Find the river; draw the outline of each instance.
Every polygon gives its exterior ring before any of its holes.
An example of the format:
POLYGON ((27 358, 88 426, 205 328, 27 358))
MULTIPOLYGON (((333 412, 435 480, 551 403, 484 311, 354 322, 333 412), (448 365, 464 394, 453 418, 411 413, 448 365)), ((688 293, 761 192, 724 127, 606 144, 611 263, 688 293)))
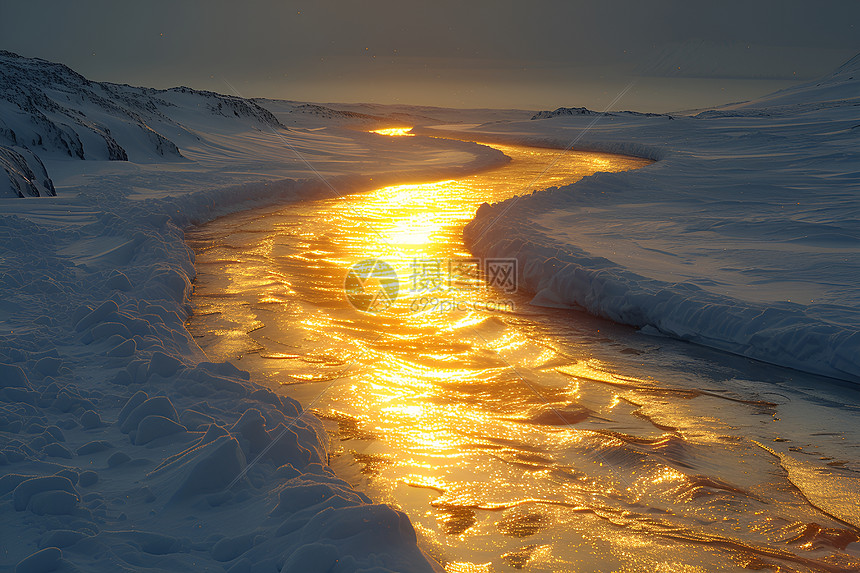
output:
POLYGON ((480 204, 578 180, 597 171, 618 171, 645 167, 650 161, 611 155, 492 144, 513 159, 506 166, 456 180, 384 187, 364 193, 252 210, 224 217, 186 232, 198 269, 189 328, 211 360, 230 360, 272 388, 296 398, 323 418, 332 436, 332 464, 339 473, 376 500, 393 504, 409 514, 425 550, 437 558, 449 573, 505 571, 860 571, 858 491, 860 395, 850 386, 651 335, 572 311, 534 307, 515 284, 512 260, 476 260, 462 244, 462 230, 480 204))

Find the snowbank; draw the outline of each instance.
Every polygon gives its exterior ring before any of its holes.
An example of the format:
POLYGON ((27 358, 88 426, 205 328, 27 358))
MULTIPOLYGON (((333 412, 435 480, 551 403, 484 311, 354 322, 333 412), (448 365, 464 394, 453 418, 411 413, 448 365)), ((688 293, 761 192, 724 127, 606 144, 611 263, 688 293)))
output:
POLYGON ((4 541, 3 565, 22 571, 72 570, 211 569, 237 571, 347 571, 377 567, 379 571, 434 571, 433 566, 419 551, 409 519, 388 507, 375 505, 333 474, 327 464, 327 439, 317 419, 303 412, 300 403, 255 384, 246 373, 228 364, 209 364, 184 328, 194 274, 193 253, 184 245, 181 225, 230 209, 231 201, 290 199, 319 193, 318 186, 295 181, 145 201, 120 200, 107 194, 93 206, 97 220, 83 225, 43 226, 13 215, 0 218, 2 297, 0 306, 0 462, 0 536, 4 541))
POLYGON ((829 77, 754 101, 690 115, 654 116, 547 113, 532 121, 484 125, 467 130, 470 137, 482 140, 529 142, 547 146, 630 153, 659 161, 639 171, 613 174, 600 173, 569 186, 482 207, 465 232, 466 243, 477 255, 519 258, 522 287, 533 293, 535 305, 577 307, 618 322, 781 365, 852 381, 860 381, 860 187, 857 129, 860 119, 860 60, 855 58, 829 77))
POLYGON ((354 192, 389 182, 455 176, 506 161, 501 153, 473 144, 414 138, 402 142, 329 125, 324 130, 260 128, 258 117, 223 116, 195 110, 200 95, 177 89, 161 96, 172 98, 175 116, 194 128, 195 137, 183 139, 182 161, 82 161, 46 153, 43 159, 56 184, 57 197, 0 199, 0 436, 0 569, 21 571, 86 570, 345 571, 439 571, 418 548, 409 518, 387 506, 376 505, 336 476, 327 464, 327 437, 318 420, 295 401, 259 385, 229 363, 210 363, 185 329, 195 271, 192 252, 184 243, 183 227, 250 206, 354 192))

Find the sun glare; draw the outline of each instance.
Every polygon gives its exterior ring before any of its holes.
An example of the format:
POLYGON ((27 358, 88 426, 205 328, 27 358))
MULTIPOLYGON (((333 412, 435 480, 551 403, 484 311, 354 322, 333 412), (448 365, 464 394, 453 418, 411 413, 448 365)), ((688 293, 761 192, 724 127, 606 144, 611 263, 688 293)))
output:
POLYGON ((404 127, 388 128, 373 130, 371 130, 371 133, 390 136, 413 136, 416 134, 411 133, 412 127, 404 127))

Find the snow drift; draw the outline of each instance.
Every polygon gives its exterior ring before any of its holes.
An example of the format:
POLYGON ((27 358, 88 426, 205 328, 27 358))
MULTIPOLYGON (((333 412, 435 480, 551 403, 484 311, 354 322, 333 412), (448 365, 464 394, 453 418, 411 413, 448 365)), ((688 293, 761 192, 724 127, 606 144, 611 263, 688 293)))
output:
POLYGON ((295 401, 260 385, 232 364, 209 362, 185 328, 195 271, 192 251, 184 243, 183 227, 244 207, 352 192, 391 182, 453 176, 504 162, 503 154, 474 144, 411 137, 409 143, 345 129, 306 114, 314 129, 283 128, 274 114, 249 101, 184 89, 159 91, 89 82, 65 67, 6 54, 1 56, 3 122, 16 143, 0 156, 16 191, 0 199, 0 537, 3 541, 0 568, 18 571, 226 570, 234 572, 439 571, 419 549, 411 523, 401 512, 372 502, 334 474, 328 464, 328 439, 318 420, 295 401), (308 156, 325 181, 309 177, 308 156), (49 196, 50 182, 41 161, 53 175, 57 196, 49 196))
POLYGON ((577 148, 634 153, 660 161, 637 172, 593 175, 573 185, 482 207, 465 232, 466 243, 476 254, 519 258, 520 286, 533 293, 535 305, 578 307, 605 318, 780 365, 852 381, 860 381, 860 250, 860 156, 857 131, 860 119, 860 55, 829 76, 753 101, 690 115, 674 114, 672 119, 611 113, 597 118, 580 110, 541 113, 528 122, 486 125, 471 130, 470 137, 536 143, 564 148, 575 141, 577 148))

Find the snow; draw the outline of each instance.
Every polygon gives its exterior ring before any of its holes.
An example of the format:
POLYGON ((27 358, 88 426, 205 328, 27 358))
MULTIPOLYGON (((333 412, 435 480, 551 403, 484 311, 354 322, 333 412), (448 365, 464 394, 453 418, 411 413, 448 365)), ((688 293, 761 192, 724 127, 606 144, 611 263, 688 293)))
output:
POLYGON ((528 142, 563 149, 575 141, 575 148, 627 153, 656 160, 654 164, 633 172, 593 175, 573 185, 482 208, 466 231, 466 243, 477 255, 519 258, 520 287, 534 294, 534 305, 574 307, 656 334, 672 336, 779 365, 856 382, 860 380, 860 201, 860 154, 857 147, 860 111, 860 57, 855 57, 830 76, 753 101, 698 113, 648 117, 629 114, 540 113, 535 120, 488 124, 465 129, 467 136, 481 140, 528 142))
POLYGON ((521 285, 535 293, 535 304, 580 307, 615 320, 776 363, 853 380, 858 380, 858 188, 856 60, 820 83, 692 116, 553 114, 535 121, 527 112, 368 106, 315 106, 294 102, 255 101, 186 89, 154 90, 89 82, 63 66, 2 53, 0 57, 0 161, 10 182, 0 201, 0 335, 0 568, 25 572, 61 570, 344 571, 439 571, 418 547, 407 516, 354 490, 327 466, 327 439, 320 422, 296 401, 277 394, 228 363, 210 363, 184 327, 195 273, 192 253, 183 240, 183 227, 257 205, 345 194, 392 183, 454 177, 503 162, 501 153, 470 143, 415 137, 396 139, 357 131, 370 125, 438 124, 488 138, 564 147, 576 136, 578 148, 634 154, 658 161, 641 171, 591 176, 576 185, 481 209, 466 236, 476 254, 520 257, 521 285))
MULTIPOLYGON (((210 363, 184 327, 195 273, 192 252, 184 243, 183 227, 250 206, 351 193, 386 184, 453 177, 507 161, 500 152, 474 144, 417 137, 400 140, 363 132, 368 120, 334 113, 329 117, 294 111, 303 104, 272 104, 272 112, 241 98, 183 89, 161 91, 89 82, 63 66, 2 53, 0 137, 33 167, 38 159, 57 193, 11 193, 0 201, 0 491, 0 569, 23 571, 79 570, 326 571, 438 571, 439 567, 419 550, 409 519, 390 507, 374 505, 328 468, 328 442, 321 423, 295 400, 274 393, 228 363, 210 363)), ((39 190, 39 176, 28 180, 39 190)))

